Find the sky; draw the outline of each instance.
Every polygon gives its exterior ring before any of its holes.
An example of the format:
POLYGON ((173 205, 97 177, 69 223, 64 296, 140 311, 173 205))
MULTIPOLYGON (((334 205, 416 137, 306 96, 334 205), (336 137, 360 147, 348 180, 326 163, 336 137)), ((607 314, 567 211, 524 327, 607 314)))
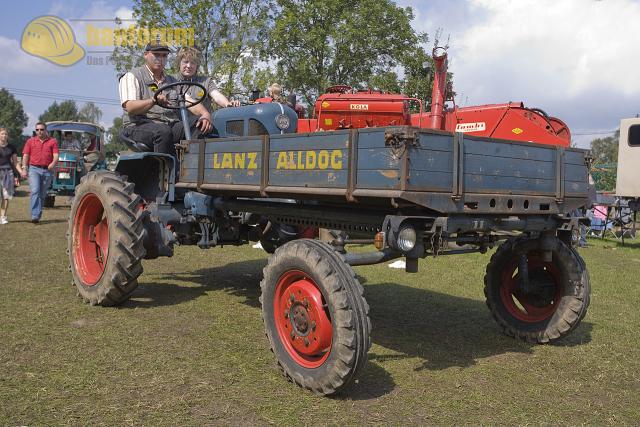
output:
MULTIPOLYGON (((453 73, 457 104, 463 106, 522 101, 526 106, 540 108, 567 123, 578 146, 587 148, 591 139, 607 136, 618 128, 620 120, 640 114, 640 32, 636 28, 640 19, 640 0, 397 0, 400 6, 412 6, 415 17, 412 24, 417 31, 430 35, 430 47, 437 32, 441 32, 440 41, 449 43, 449 70, 453 73)), ((97 104, 103 112, 102 126, 109 127, 115 117, 121 115, 121 108, 117 105, 117 73, 106 61, 107 53, 88 53, 83 60, 69 67, 62 67, 30 55, 19 49, 23 31, 32 19, 42 15, 55 15, 72 24, 78 43, 87 49, 87 24, 110 25, 109 21, 87 21, 93 19, 131 19, 132 2, 128 1, 37 0, 4 4, 0 21, 0 87, 22 90, 16 97, 22 101, 30 121, 25 133, 32 129, 38 116, 55 100, 25 95, 25 90, 64 94, 101 100, 97 104)))

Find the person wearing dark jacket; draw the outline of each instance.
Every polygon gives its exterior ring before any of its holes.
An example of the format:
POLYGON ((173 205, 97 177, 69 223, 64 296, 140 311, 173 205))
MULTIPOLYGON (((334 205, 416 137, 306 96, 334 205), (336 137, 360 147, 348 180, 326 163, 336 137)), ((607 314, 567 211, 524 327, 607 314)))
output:
POLYGON ((0 126, 0 225, 8 224, 7 213, 9 202, 14 195, 15 187, 19 185, 19 178, 22 173, 22 170, 17 160, 17 150, 15 146, 8 143, 8 132, 6 128, 0 126))

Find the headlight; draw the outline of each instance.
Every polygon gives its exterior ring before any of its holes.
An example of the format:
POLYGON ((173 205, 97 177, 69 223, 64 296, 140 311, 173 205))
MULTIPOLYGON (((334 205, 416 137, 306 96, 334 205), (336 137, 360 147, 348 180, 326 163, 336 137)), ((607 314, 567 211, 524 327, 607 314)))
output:
POLYGON ((277 115, 275 120, 276 124, 277 127, 282 130, 288 129, 290 125, 290 120, 288 116, 284 114, 280 114, 278 115, 277 115))
POLYGON ((400 250, 404 252, 409 252, 415 247, 417 236, 415 229, 410 225, 403 225, 398 233, 397 245, 400 250))

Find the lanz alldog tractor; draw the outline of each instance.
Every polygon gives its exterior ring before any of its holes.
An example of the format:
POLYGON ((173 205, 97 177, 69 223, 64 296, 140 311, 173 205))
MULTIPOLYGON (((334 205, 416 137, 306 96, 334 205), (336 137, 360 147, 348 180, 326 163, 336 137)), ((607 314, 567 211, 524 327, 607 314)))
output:
MULTIPOLYGON (((570 243, 577 222, 566 214, 587 203, 588 189, 586 152, 559 144, 496 139, 443 130, 442 89, 432 111, 413 125, 404 101, 389 101, 393 111, 381 112, 375 96, 341 89, 320 103, 325 112, 303 122, 288 105, 264 103, 217 111, 213 121, 220 138, 182 141, 179 147, 179 168, 172 156, 144 151, 121 156, 114 172, 98 171, 87 174, 77 188, 69 223, 68 248, 73 279, 83 299, 94 305, 112 306, 125 302, 136 288, 143 260, 172 255, 176 244, 206 248, 260 241, 269 232, 274 253, 269 257, 261 284, 262 314, 269 343, 285 376, 300 386, 322 395, 335 394, 352 382, 366 362, 371 328, 364 291, 352 267, 405 258, 407 272, 416 273, 420 257, 482 252, 498 245, 487 266, 484 281, 487 306, 505 334, 533 343, 548 343, 564 337, 579 325, 589 305, 590 282, 584 261, 570 243), (370 252, 349 253, 344 251, 345 235, 369 239, 373 246, 370 252), (331 243, 304 237, 298 231, 306 227, 341 231, 331 243), (332 111, 334 98, 359 97, 346 103, 346 111, 332 111), (318 132, 330 119, 343 125, 318 132)), ((557 122, 538 112, 525 119, 555 138, 557 122)), ((181 94, 173 108, 184 108, 185 98, 181 94)), ((463 130, 481 129, 478 123, 463 130)), ((378 100, 388 102, 383 93, 378 100)))

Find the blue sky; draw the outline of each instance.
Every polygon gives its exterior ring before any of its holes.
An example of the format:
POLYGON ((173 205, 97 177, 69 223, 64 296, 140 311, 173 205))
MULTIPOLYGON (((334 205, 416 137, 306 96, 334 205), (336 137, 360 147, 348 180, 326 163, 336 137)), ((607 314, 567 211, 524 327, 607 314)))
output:
MULTIPOLYGON (((91 2, 75 0, 55 1, 43 1, 14 2, 3 5, 3 12, 0 18, 0 58, 4 58, 0 63, 0 86, 5 87, 86 96, 94 98, 117 99, 117 74, 114 68, 108 65, 87 65, 88 56, 105 58, 105 54, 87 54, 84 59, 72 66, 63 67, 52 64, 40 58, 33 57, 20 50, 19 46, 23 31, 28 22, 41 15, 55 15, 69 21, 73 19, 111 19, 118 15, 124 17, 131 11, 131 1, 97 1, 91 2)), ((22 95, 18 95, 30 119, 27 131, 33 127, 37 118, 54 100, 22 95)), ((121 114, 120 106, 96 103, 103 112, 103 125, 110 126, 114 117, 121 114)), ((86 47, 86 21, 73 21, 72 25, 79 43, 86 47)))
MULTIPOLYGON (((413 6, 416 16, 413 26, 433 37, 437 29, 442 29, 442 39, 450 38, 450 69, 453 73, 458 105, 465 106, 523 100, 527 106, 541 108, 567 122, 579 146, 587 147, 590 140, 618 127, 620 119, 640 114, 640 81, 637 77, 640 66, 640 32, 636 30, 640 17, 640 0, 460 0, 397 0, 401 6, 413 6)), ((110 65, 88 65, 87 58, 70 67, 60 67, 26 54, 19 47, 24 26, 36 16, 52 14, 71 22, 80 44, 86 46, 86 21, 69 21, 75 19, 107 19, 131 17, 131 1, 41 1, 5 3, 0 22, 0 86, 117 100, 117 78, 115 70, 110 65)), ((30 119, 28 130, 33 127, 35 120, 54 100, 18 95, 30 119)), ((107 128, 121 111, 117 105, 98 104, 104 113, 103 123, 107 128)), ((105 58, 104 54, 86 54, 90 56, 105 58)))

